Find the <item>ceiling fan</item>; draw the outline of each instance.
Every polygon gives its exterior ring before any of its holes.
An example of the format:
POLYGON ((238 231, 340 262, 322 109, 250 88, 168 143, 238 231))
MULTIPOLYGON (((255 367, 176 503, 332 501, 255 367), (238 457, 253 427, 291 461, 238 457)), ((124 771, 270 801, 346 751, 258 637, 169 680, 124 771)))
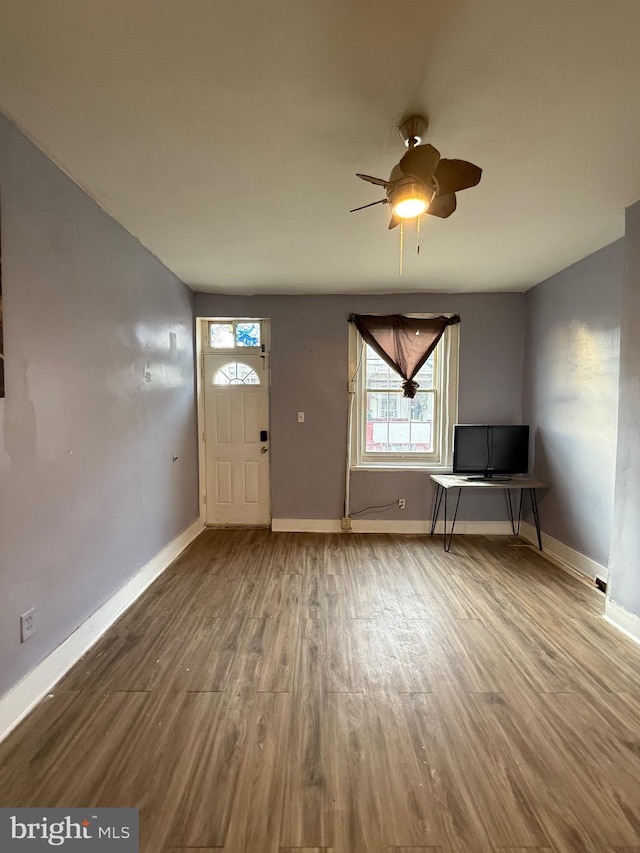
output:
POLYGON ((390 204, 392 214, 388 229, 396 227, 403 220, 417 217, 424 213, 446 219, 455 211, 457 204, 455 193, 478 184, 483 171, 477 166, 464 160, 441 158, 438 150, 430 144, 420 144, 428 125, 427 119, 417 114, 402 121, 398 128, 408 150, 392 170, 388 180, 357 173, 357 177, 386 189, 386 198, 351 210, 353 212, 379 204, 390 204))

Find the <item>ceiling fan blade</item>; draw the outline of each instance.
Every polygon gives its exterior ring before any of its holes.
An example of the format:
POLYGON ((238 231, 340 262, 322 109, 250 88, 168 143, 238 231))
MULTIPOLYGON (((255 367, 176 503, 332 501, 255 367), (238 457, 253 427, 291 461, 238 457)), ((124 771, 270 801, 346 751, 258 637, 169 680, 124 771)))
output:
POLYGON ((380 204, 387 204, 389 199, 385 198, 380 200, 358 207, 349 211, 350 212, 354 212, 373 206, 380 204))
POLYGON ((388 184, 388 182, 382 179, 358 173, 356 173, 356 176, 370 183, 381 186, 386 187, 388 184))
POLYGON ((400 224, 401 220, 400 218, 395 216, 396 215, 392 215, 389 223, 388 230, 390 230, 396 227, 400 224))
POLYGON ((448 194, 434 198, 427 209, 426 213, 441 218, 448 218, 456 209, 457 204, 456 197, 454 193, 448 194))
POLYGON ((438 196, 443 196, 469 188, 478 184, 482 175, 482 169, 471 163, 463 160, 451 159, 441 159, 435 172, 435 177, 438 183, 438 196))
POLYGON ((429 144, 425 144, 409 149, 401 159, 399 165, 401 169, 405 174, 409 174, 428 184, 430 183, 440 160, 440 153, 436 148, 429 144))

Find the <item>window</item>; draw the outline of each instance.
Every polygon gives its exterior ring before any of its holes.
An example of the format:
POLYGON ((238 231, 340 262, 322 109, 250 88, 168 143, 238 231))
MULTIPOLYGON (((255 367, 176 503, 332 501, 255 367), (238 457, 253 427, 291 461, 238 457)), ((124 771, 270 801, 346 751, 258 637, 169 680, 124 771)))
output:
POLYGON ((239 385, 243 384, 260 385, 260 379, 254 370, 247 365, 239 362, 231 362, 224 365, 214 374, 213 381, 213 385, 239 385))
POLYGON ((355 377, 350 389, 353 393, 351 465, 365 467, 448 467, 451 463, 453 426, 457 419, 458 350, 459 328, 458 324, 448 326, 439 344, 415 377, 420 386, 413 399, 403 397, 402 380, 362 339, 354 327, 350 327, 351 377, 355 377))
POLYGON ((261 347, 261 323, 257 321, 210 321, 209 326, 209 346, 213 349, 233 349, 243 347, 261 347))

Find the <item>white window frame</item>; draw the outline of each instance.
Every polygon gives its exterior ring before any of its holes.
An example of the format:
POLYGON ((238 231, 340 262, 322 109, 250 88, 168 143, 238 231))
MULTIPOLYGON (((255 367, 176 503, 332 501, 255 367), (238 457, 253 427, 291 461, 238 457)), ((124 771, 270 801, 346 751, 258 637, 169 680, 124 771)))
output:
MULTIPOLYGON (((453 452, 453 428, 458 418, 459 350, 460 323, 447 326, 434 354, 434 393, 433 448, 432 452, 408 452, 402 453, 386 452, 366 453, 366 399, 364 357, 365 343, 354 324, 349 324, 349 385, 351 416, 350 454, 349 469, 409 470, 424 469, 444 471, 451 468, 453 452)), ((405 316, 420 318, 433 318, 443 314, 406 314, 405 316)))

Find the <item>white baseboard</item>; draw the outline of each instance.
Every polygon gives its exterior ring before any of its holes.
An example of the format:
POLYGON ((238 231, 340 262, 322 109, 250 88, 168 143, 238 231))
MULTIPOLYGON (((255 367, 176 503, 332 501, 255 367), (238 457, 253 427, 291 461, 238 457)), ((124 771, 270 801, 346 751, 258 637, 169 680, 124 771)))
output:
MULTIPOLYGON (((428 534, 431 526, 431 520, 391 520, 351 518, 351 532, 358 533, 428 534)), ((273 519, 271 529, 275 532, 350 532, 341 530, 341 519, 273 519)), ((496 535, 512 535, 510 522, 498 521, 466 521, 458 520, 455 526, 455 534, 496 535)), ((445 531, 443 522, 439 521, 436 527, 436 533, 441 534, 445 531)), ((450 529, 449 521, 446 530, 450 529)))
POLYGON ((31 711, 36 704, 48 694, 59 680, 101 637, 106 631, 139 597, 147 588, 178 556, 203 529, 203 521, 199 519, 173 540, 146 564, 107 601, 12 689, 0 698, 0 742, 31 711))
MULTIPOLYGON (((351 518, 351 532, 360 533, 385 533, 408 534, 429 534, 431 527, 431 520, 413 520, 403 521, 399 520, 365 519, 351 518)), ((510 522, 496 521, 469 521, 457 520, 454 535, 512 535, 510 522)), ((436 534, 444 534, 444 524, 441 520, 436 523, 436 534)), ((447 522, 447 533, 450 529, 450 522, 447 522)))
MULTIPOLYGON (((543 549, 542 555, 548 560, 563 569, 595 582, 596 576, 606 581, 608 574, 608 568, 596 562, 561 542, 543 533, 542 537, 543 549)), ((616 628, 636 642, 640 644, 640 617, 630 613, 607 597, 605 604, 605 611, 603 618, 616 628)), ((531 525, 523 522, 521 528, 521 536, 537 548, 537 538, 535 528, 531 525)))
POLYGON ((630 613, 609 598, 607 598, 605 605, 605 612, 604 619, 610 623, 637 643, 640 643, 640 617, 630 613))
POLYGON ((341 532, 341 519, 292 519, 282 518, 278 519, 274 518, 271 523, 271 530, 274 532, 319 532, 328 533, 341 532))
MULTIPOLYGON (((606 581, 608 574, 608 568, 600 564, 558 540, 542 532, 543 555, 550 561, 562 568, 577 572, 595 582, 595 578, 599 577, 606 581)), ((520 535, 526 540, 537 547, 537 534, 534 526, 522 521, 520 535)))

